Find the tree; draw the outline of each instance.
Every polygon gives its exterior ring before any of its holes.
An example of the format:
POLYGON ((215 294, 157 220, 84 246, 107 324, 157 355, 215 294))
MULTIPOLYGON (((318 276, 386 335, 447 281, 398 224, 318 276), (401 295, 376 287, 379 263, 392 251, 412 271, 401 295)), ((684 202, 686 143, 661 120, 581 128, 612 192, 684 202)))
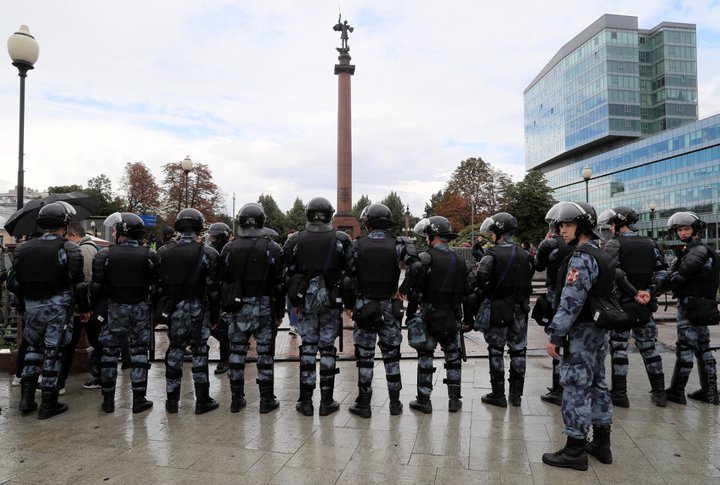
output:
POLYGON ((518 220, 518 229, 515 234, 517 242, 537 243, 542 240, 547 231, 547 225, 543 218, 546 213, 555 202, 552 197, 552 191, 543 173, 537 170, 532 170, 526 174, 524 179, 516 184, 508 193, 510 201, 508 211, 518 220))
POLYGON ((262 206, 264 210, 266 218, 265 219, 265 226, 269 227, 277 231, 282 238, 286 233, 286 226, 285 215, 279 208, 272 195, 267 195, 261 194, 258 199, 258 204, 262 206))
POLYGON ((113 194, 111 180, 104 174, 100 174, 99 176, 89 179, 87 183, 87 187, 84 192, 94 197, 100 201, 100 207, 95 215, 109 215, 113 213, 122 211, 124 205, 123 200, 113 194))
POLYGON ((160 204, 160 190, 151 172, 143 162, 136 162, 132 163, 128 162, 125 166, 124 173, 121 183, 122 187, 122 191, 125 195, 125 211, 130 212, 154 213, 158 211, 160 204))
POLYGON ((285 220, 285 226, 288 230, 293 229, 297 231, 305 227, 306 220, 305 205, 300 197, 297 196, 290 210, 286 213, 285 220))
POLYGON ((48 187, 47 191, 49 194, 66 193, 81 191, 83 191, 83 187, 81 185, 73 184, 74 185, 60 186, 52 186, 48 187))
POLYGON ((359 220, 362 213, 363 209, 373 203, 367 195, 362 195, 355 204, 352 209, 352 212, 355 218, 359 220))
POLYGON ((431 217, 436 214, 436 207, 438 203, 443 197, 443 191, 441 190, 432 195, 429 202, 425 206, 424 217, 427 218, 431 217))
MULTIPOLYGON (((216 184, 213 182, 212 173, 207 165, 202 163, 196 163, 188 175, 187 192, 188 206, 199 210, 209 222, 214 222, 224 207, 222 200, 222 195, 216 184)), ((185 173, 182 169, 181 162, 171 162, 163 166, 164 178, 162 184, 163 201, 162 208, 167 220, 174 220, 176 215, 185 205, 186 194, 185 189, 185 173)))
POLYGON ((508 201, 507 192, 513 184, 511 178, 506 173, 494 168, 480 158, 470 158, 461 162, 451 176, 444 191, 454 193, 474 202, 475 214, 482 214, 489 215, 506 209, 508 201))
POLYGON ((470 223, 470 208, 469 199, 455 192, 445 191, 442 199, 436 204, 435 211, 435 215, 439 215, 448 219, 454 231, 458 232, 470 223))
POLYGON ((406 207, 396 192, 391 191, 389 195, 380 202, 389 208, 392 215, 392 219, 395 224, 396 232, 405 227, 405 215, 406 207))

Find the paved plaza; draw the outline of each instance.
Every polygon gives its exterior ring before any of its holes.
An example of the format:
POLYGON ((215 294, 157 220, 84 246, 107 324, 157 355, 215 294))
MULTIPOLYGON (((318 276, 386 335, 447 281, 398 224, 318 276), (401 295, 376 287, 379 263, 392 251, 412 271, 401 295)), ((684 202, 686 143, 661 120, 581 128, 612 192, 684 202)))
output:
MULTIPOLYGON (((400 396, 406 407, 402 416, 389 416, 382 361, 376 361, 372 418, 365 420, 347 412, 356 395, 356 369, 353 362, 341 361, 335 398, 341 402, 341 411, 325 418, 318 417, 319 395, 315 393, 316 415, 312 418, 299 415, 293 408, 298 395, 298 363, 286 362, 276 364, 276 393, 281 401, 280 409, 264 416, 258 413, 259 396, 255 384, 255 365, 247 365, 247 407, 236 415, 229 412, 230 388, 227 376, 211 376, 211 395, 221 402, 221 409, 201 416, 193 415, 193 394, 189 363, 185 363, 180 414, 169 415, 164 412, 164 365, 155 363, 150 372, 148 397, 156 403, 151 411, 133 416, 128 370, 120 372, 116 411, 111 416, 100 411, 101 392, 81 388, 86 375, 71 375, 64 398, 71 408, 67 413, 42 422, 33 415, 22 417, 17 410, 21 389, 10 386, 10 378, 0 380, 0 431, 0 483, 139 483, 210 484, 214 483, 339 484, 374 483, 448 484, 469 483, 515 484, 626 483, 720 483, 720 408, 690 401, 686 407, 671 403, 660 409, 650 403, 649 387, 639 354, 633 352, 628 386, 632 408, 616 410, 612 436, 614 464, 606 466, 591 458, 588 472, 557 469, 541 464, 541 453, 555 450, 565 444, 559 408, 539 400, 550 380, 551 359, 537 355, 529 357, 527 383, 522 407, 502 409, 480 403, 480 396, 489 391, 488 362, 485 358, 470 359, 463 367, 463 412, 448 414, 442 362, 438 359, 432 416, 411 411, 407 403, 415 396, 415 360, 401 360, 404 388, 400 396)), ((666 370, 673 368, 674 352, 662 352, 666 370)), ((688 387, 692 391, 698 386, 695 371, 688 387)))

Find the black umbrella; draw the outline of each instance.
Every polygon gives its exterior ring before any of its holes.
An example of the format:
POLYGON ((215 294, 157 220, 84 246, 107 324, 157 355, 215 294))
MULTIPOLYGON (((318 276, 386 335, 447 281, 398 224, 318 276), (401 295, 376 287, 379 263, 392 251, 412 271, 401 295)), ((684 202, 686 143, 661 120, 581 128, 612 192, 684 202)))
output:
POLYGON ((100 201, 93 197, 82 192, 72 192, 70 193, 64 193, 50 194, 47 198, 41 199, 35 199, 29 202, 22 208, 13 213, 4 225, 5 229, 13 236, 17 238, 23 235, 29 235, 38 231, 36 224, 36 219, 41 208, 45 205, 54 202, 63 201, 71 205, 77 213, 72 217, 72 221, 80 221, 93 215, 100 208, 100 201))

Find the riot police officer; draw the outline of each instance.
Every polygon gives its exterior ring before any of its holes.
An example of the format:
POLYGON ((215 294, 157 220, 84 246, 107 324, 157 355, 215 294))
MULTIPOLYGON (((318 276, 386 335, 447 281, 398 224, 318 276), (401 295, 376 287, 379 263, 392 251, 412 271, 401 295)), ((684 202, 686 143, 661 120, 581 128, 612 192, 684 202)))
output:
POLYGON ((103 397, 102 409, 107 413, 114 412, 118 361, 125 339, 129 338, 131 358, 131 377, 133 396, 132 413, 139 413, 152 407, 153 403, 146 399, 147 379, 149 366, 148 355, 151 335, 149 298, 151 284, 154 280, 157 259, 155 251, 138 244, 145 234, 144 221, 134 213, 116 213, 106 218, 103 224, 111 228, 116 244, 99 252, 93 260, 93 271, 91 292, 94 299, 107 298, 107 322, 103 327, 99 338, 102 348, 100 380, 103 397))
POLYGON ((295 409, 306 417, 314 414, 312 396, 316 383, 316 354, 320 351, 320 377, 321 403, 319 413, 322 417, 339 410, 339 404, 333 398, 335 375, 340 370, 336 368, 336 348, 334 344, 342 324, 342 302, 340 285, 343 271, 351 267, 350 241, 346 233, 334 229, 331 223, 334 209, 329 201, 321 196, 310 200, 306 207, 307 222, 305 228, 287 241, 284 250, 287 263, 288 293, 291 303, 299 316, 298 330, 302 340, 300 347, 300 396, 295 409))
MULTIPOLYGON (((223 374, 228 371, 228 367, 230 348, 230 343, 228 334, 229 322, 229 314, 222 312, 216 326, 210 328, 210 332, 212 337, 218 341, 219 345, 220 360, 214 371, 215 375, 223 374)), ((207 233, 209 237, 208 243, 220 254, 225 246, 231 239, 232 232, 230 228, 226 223, 218 222, 210 225, 207 233)))
POLYGON ((204 227, 205 219, 197 209, 188 208, 179 211, 174 224, 175 230, 181 234, 180 240, 163 245, 158 251, 158 282, 160 294, 159 313, 169 319, 169 345, 166 355, 166 389, 167 393, 166 410, 170 413, 178 413, 184 348, 188 345, 193 345, 192 370, 196 397, 195 414, 201 414, 218 408, 219 404, 209 396, 208 357, 207 340, 210 334, 210 323, 217 323, 220 311, 219 290, 219 255, 215 249, 198 241, 198 236, 204 227))
POLYGON ((280 289, 283 282, 284 258, 281 246, 265 235, 264 226, 266 215, 261 205, 250 202, 241 208, 237 217, 239 228, 237 237, 223 248, 221 255, 223 282, 223 310, 229 314, 229 330, 231 341, 229 372, 232 396, 231 412, 236 413, 245 406, 244 387, 244 372, 250 337, 255 336, 257 352, 257 382, 260 393, 259 413, 267 413, 279 407, 279 403, 274 395, 274 366, 273 345, 277 327, 282 321, 285 304, 284 295, 280 289))
MULTIPOLYGON (((549 226, 549 231, 546 237, 538 246, 535 256, 534 266, 536 271, 546 271, 545 285, 548 291, 543 295, 538 296, 532 314, 537 323, 546 328, 551 321, 554 314, 554 307, 559 281, 558 273, 565 258, 572 252, 573 248, 566 243, 563 237, 556 232, 554 221, 554 216, 560 204, 566 203, 564 201, 553 206, 544 217, 549 226)), ((540 397, 543 401, 560 406, 562 402, 562 388, 560 381, 558 368, 559 360, 552 358, 552 387, 548 388, 548 392, 540 397)))
MULTIPOLYGON (((418 298, 417 308, 425 327, 424 343, 418 347, 417 398, 410 403, 410 408, 428 414, 433 412, 430 397, 433 388, 432 377, 436 369, 433 365, 434 351, 439 342, 444 354, 446 374, 444 382, 448 385, 449 412, 458 412, 461 407, 461 358, 462 350, 460 326, 463 299, 472 292, 473 276, 471 265, 448 247, 449 241, 457 237, 447 219, 441 216, 433 216, 418 223, 412 231, 425 239, 430 249, 419 254, 418 261, 411 265, 399 290, 401 294, 412 301, 418 298)), ((409 307, 408 320, 415 317, 409 307)))
POLYGON ((597 219, 595 211, 591 205, 579 201, 560 205, 555 216, 555 222, 566 243, 576 248, 564 262, 560 274, 564 277, 558 289, 556 311, 548 330, 550 338, 546 348, 551 357, 560 359, 560 380, 563 387, 562 413, 567 441, 566 446, 554 453, 545 453, 541 460, 550 466, 587 470, 588 466, 587 452, 603 463, 613 463, 610 445, 610 428, 612 420, 612 404, 605 380, 605 359, 607 352, 607 331, 595 325, 590 309, 589 298, 608 297, 612 294, 615 269, 611 257, 594 243, 593 239, 599 239, 596 229, 597 219), (593 441, 587 444, 587 437, 591 423, 593 427, 593 441), (561 346, 563 350, 561 358, 559 352, 561 346))
POLYGON ((487 250, 479 264, 477 276, 477 286, 485 298, 490 298, 492 302, 491 327, 484 330, 484 337, 488 346, 492 392, 481 397, 482 402, 502 407, 507 407, 504 380, 504 349, 507 344, 510 360, 509 385, 510 402, 514 406, 520 406, 525 381, 527 341, 527 328, 532 276, 534 272, 532 258, 528 252, 514 244, 512 236, 518 227, 516 219, 510 213, 500 212, 485 219, 480 228, 480 233, 489 233, 495 246, 487 250))
POLYGON ((720 282, 720 259, 713 249, 701 241, 701 234, 707 224, 694 213, 689 211, 674 213, 669 219, 667 225, 684 244, 671 268, 670 282, 673 293, 677 299, 677 332, 678 338, 676 349, 677 356, 670 386, 666 391, 668 400, 681 404, 686 404, 685 389, 693 364, 693 352, 697 360, 701 389, 686 395, 692 399, 718 405, 720 401, 718 395, 716 365, 710 346, 710 337, 707 324, 718 324, 717 306, 715 298, 720 282))
POLYGON ((23 340, 28 343, 21 380, 21 399, 19 410, 26 414, 37 409, 35 394, 41 370, 43 375, 42 388, 42 399, 38 414, 38 419, 45 419, 67 411, 68 405, 58 402, 58 379, 61 363, 62 349, 71 339, 72 328, 69 324, 72 317, 73 303, 80 312, 88 312, 87 294, 80 286, 84 285, 83 260, 79 246, 64 239, 67 224, 76 213, 73 207, 64 202, 54 202, 40 208, 36 224, 45 231, 43 235, 22 244, 16 249, 14 260, 16 279, 12 290, 24 305, 23 318, 23 340))
POLYGON ((621 407, 630 407, 627 395, 627 379, 629 362, 627 352, 629 339, 631 334, 643 359, 652 390, 652 400, 658 407, 665 407, 667 400, 665 392, 662 359, 655 346, 657 335, 657 328, 652 316, 652 307, 656 308, 655 289, 664 282, 668 275, 663 255, 655 242, 648 238, 639 236, 632 228, 639 219, 637 214, 632 208, 621 206, 606 210, 599 217, 598 224, 609 225, 614 237, 606 242, 605 249, 616 263, 616 294, 625 308, 629 309, 635 323, 631 329, 621 330, 611 330, 609 334, 612 366, 612 385, 610 393, 614 406, 621 407))
POLYGON ((352 248, 354 265, 345 281, 351 288, 350 303, 352 310, 347 311, 355 320, 353 337, 357 362, 359 395, 348 411, 364 418, 371 418, 371 402, 375 347, 376 343, 380 348, 383 358, 390 401, 390 415, 400 415, 403 406, 398 397, 402 387, 400 369, 401 322, 403 313, 403 302, 397 296, 401 262, 408 266, 417 260, 417 253, 413 242, 408 238, 395 236, 389 231, 394 225, 390 209, 383 204, 375 203, 365 207, 360 219, 367 229, 368 235, 354 240, 352 248))

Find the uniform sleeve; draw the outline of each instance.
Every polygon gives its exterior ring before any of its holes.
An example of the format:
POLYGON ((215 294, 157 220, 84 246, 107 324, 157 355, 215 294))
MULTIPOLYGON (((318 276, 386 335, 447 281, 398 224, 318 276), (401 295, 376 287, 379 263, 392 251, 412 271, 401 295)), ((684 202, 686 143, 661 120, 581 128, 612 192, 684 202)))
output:
POLYGON ((206 284, 209 291, 217 291, 220 286, 220 277, 219 273, 220 269, 220 258, 218 252, 213 248, 209 246, 204 246, 205 253, 208 257, 208 269, 206 279, 206 284))
POLYGON ((288 238, 284 246, 283 245, 283 250, 287 272, 289 276, 297 272, 295 253, 297 242, 297 235, 288 238))
POLYGON ((599 272, 597 263, 592 256, 581 253, 575 253, 570 259, 567 272, 564 276, 565 282, 560 298, 560 302, 554 317, 547 330, 551 342, 556 345, 560 345, 579 315, 586 301, 588 293, 596 280, 599 272))
POLYGON ((709 251, 703 244, 691 247, 688 252, 682 260, 678 268, 678 273, 683 277, 689 279, 691 278, 701 271, 709 255, 709 251))
POLYGON ((400 255, 400 259, 407 267, 411 266, 414 262, 418 261, 418 256, 417 249, 413 241, 406 237, 399 237, 398 239, 400 242, 401 248, 400 255))
POLYGON ((404 280, 399 289, 399 292, 404 295, 409 294, 413 290, 421 292, 423 288, 426 275, 431 263, 431 257, 429 253, 425 252, 419 254, 418 260, 409 267, 406 271, 404 280))
POLYGON ((494 257, 487 251, 480 261, 477 274, 477 283, 480 290, 485 293, 489 292, 492 288, 492 279, 494 263, 494 257))
POLYGON ((541 241, 539 245, 535 254, 535 258, 534 265, 537 271, 544 271, 549 263, 550 259, 550 255, 557 245, 556 240, 547 238, 541 241))
POLYGON ((63 246, 67 259, 68 275, 70 282, 74 285, 85 281, 84 268, 84 262, 82 253, 80 247, 76 244, 67 240, 63 246))

